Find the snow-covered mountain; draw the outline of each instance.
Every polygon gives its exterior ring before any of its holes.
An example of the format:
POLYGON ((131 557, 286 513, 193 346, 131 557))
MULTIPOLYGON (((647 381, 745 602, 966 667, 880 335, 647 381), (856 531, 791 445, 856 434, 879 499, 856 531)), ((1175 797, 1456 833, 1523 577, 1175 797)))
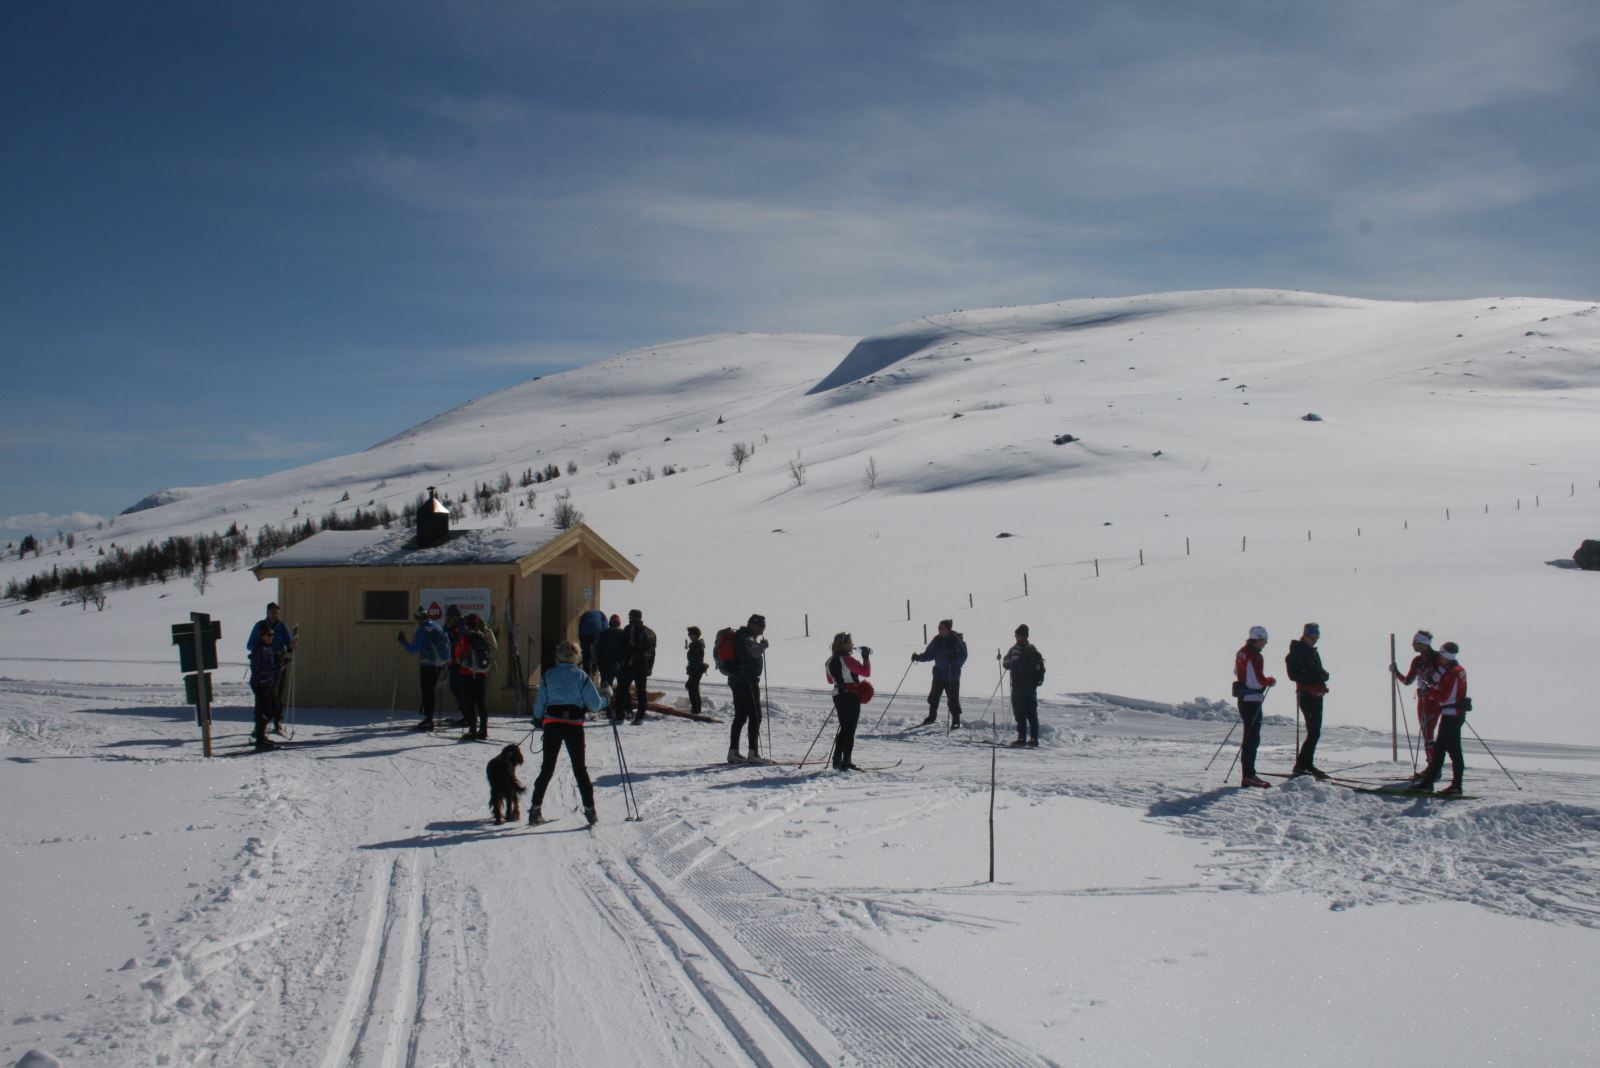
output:
MULTIPOLYGON (((0 989, 0 1063, 260 1065, 1235 1065, 1274 1055, 1304 1063, 1587 1063, 1600 1036, 1591 995, 1600 923, 1600 721, 1588 669, 1598 575, 1563 565, 1582 537, 1600 536, 1600 474, 1592 463, 1600 403, 1600 308, 1531 298, 1411 304, 1235 290, 932 315, 868 338, 725 335, 658 346, 486 396, 359 453, 248 481, 162 493, 108 527, 0 564, 0 582, 95 557, 100 547, 408 502, 428 484, 454 494, 554 463, 561 477, 505 496, 530 525, 566 489, 589 523, 641 565, 638 581, 602 590, 607 609, 641 608, 662 639, 656 681, 672 701, 683 693, 671 647, 688 622, 710 630, 761 610, 769 620, 766 752, 811 767, 724 765, 728 726, 667 718, 587 733, 601 823, 587 829, 564 764, 545 800, 550 826, 488 824, 482 764, 498 745, 531 741, 525 725, 496 716, 492 748, 414 732, 415 666, 396 651, 394 710, 290 709, 291 746, 259 757, 248 750, 241 644, 273 588, 245 571, 112 592, 104 609, 50 600, 0 605, 0 805, 9 815, 0 892, 9 912, 0 989), (1341 780, 1274 779, 1281 789, 1234 789, 1227 673, 1250 624, 1270 627, 1269 668, 1305 621, 1318 620, 1331 684, 1319 761, 1341 780), (1461 643, 1475 702, 1467 751, 1469 801, 1358 793, 1411 772, 1410 737, 1390 747, 1389 635, 1423 626, 1461 643), (877 696, 863 715, 852 772, 815 770, 831 721, 820 672, 828 635, 844 627, 875 648, 877 696), (220 759, 203 760, 167 630, 194 609, 224 621, 216 722, 220 759), (1024 621, 1047 658, 1039 749, 999 749, 1010 728, 991 656, 1024 621), (968 636, 964 729, 921 727, 929 669, 906 658, 943 616, 968 636)), ((1291 695, 1269 696, 1260 766, 1287 772, 1298 740, 1291 695)), ((729 691, 712 678, 708 707, 726 718, 729 691)))
MULTIPOLYGON (((721 335, 654 346, 487 395, 357 453, 250 480, 190 489, 126 516, 48 563, 87 557, 97 546, 386 504, 397 511, 430 484, 461 498, 479 483, 555 463, 560 479, 506 496, 530 522, 565 491, 594 527, 642 565, 636 585, 604 591, 607 608, 640 607, 665 636, 692 622, 711 628, 762 610, 796 655, 773 658, 774 679, 796 686, 816 683, 818 638, 843 628, 896 655, 920 643, 924 625, 949 616, 987 656, 1024 620, 1051 661, 1050 689, 1126 693, 1168 701, 1225 695, 1230 656, 1251 623, 1267 624, 1279 650, 1307 619, 1322 623, 1324 655, 1336 677, 1329 716, 1377 727, 1388 725, 1387 636, 1424 626, 1462 642, 1488 723, 1500 708, 1523 736, 1600 741, 1583 664, 1590 576, 1550 566, 1600 530, 1600 472, 1592 460, 1600 398, 1600 311, 1592 303, 1516 298, 1406 304, 1291 292, 1233 290, 1086 300, 925 316, 870 337, 721 335), (729 454, 741 442, 755 451, 737 472, 729 454), (1538 665, 1538 699, 1528 701, 1530 665, 1538 665)), ((115 606, 136 596, 79 621, 85 640, 121 622, 115 606)), ((245 580, 236 588, 243 627, 265 598, 245 580)), ((0 618, 7 646, 27 649, 13 610, 0 618)), ((42 563, 7 559, 0 578, 29 574, 42 563)))

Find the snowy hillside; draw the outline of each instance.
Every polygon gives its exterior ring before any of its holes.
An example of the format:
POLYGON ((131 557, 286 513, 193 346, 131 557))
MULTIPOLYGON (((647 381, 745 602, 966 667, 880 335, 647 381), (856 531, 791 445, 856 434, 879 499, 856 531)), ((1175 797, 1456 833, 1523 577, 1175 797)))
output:
MULTIPOLYGON (((1521 298, 1416 304, 1233 290, 931 315, 870 337, 723 335, 652 347, 483 397, 361 452, 250 481, 157 492, 111 526, 0 564, 0 583, 95 559, 100 547, 408 503, 429 484, 454 495, 554 463, 561 477, 503 495, 530 527, 562 491, 642 571, 601 591, 608 611, 639 607, 662 638, 656 684, 681 699, 681 631, 768 615, 771 767, 722 765, 728 726, 665 718, 587 732, 601 823, 586 830, 564 762, 545 804, 559 819, 543 828, 487 823, 483 762, 527 727, 497 717, 490 747, 414 732, 414 662, 395 653, 396 709, 293 711, 294 744, 271 755, 245 750, 244 636, 275 589, 244 571, 111 591, 103 610, 58 598, 0 605, 0 804, 8 813, 0 1063, 110 1065, 1236 1065, 1285 1056, 1304 1064, 1589 1064, 1600 1035, 1590 982, 1600 964, 1600 717, 1590 672, 1598 575, 1563 566, 1583 537, 1600 537, 1600 308, 1521 298), (1319 763, 1345 780, 1237 790, 1228 670, 1250 624, 1271 628, 1270 669, 1306 620, 1318 620, 1331 684, 1319 763), (1425 626, 1461 644, 1475 704, 1468 745, 1467 802, 1358 794, 1411 773, 1407 736, 1391 762, 1388 636, 1425 626), (828 636, 844 628, 875 649, 877 697, 865 710, 852 774, 793 766, 830 727, 821 671, 828 636), (223 620, 218 759, 203 760, 167 633, 196 609, 223 620), (992 749, 1010 730, 993 655, 1025 621, 1048 661, 1038 750, 992 749), (929 668, 907 660, 943 616, 969 640, 964 730, 921 726, 929 668), (641 819, 628 822, 618 737, 641 819)), ((1260 767, 1287 772, 1296 738, 1291 695, 1271 695, 1260 767)), ((710 676, 711 711, 726 718, 728 689, 710 676)))
MULTIPOLYGON (((1585 663, 1591 576, 1551 567, 1600 530, 1600 472, 1591 460, 1600 401, 1600 311, 1593 305, 1530 298, 1401 304, 1275 291, 1213 291, 931 315, 869 338, 726 335, 657 346, 483 397, 362 452, 247 482, 184 490, 180 499, 131 514, 59 556, 4 561, 0 581, 95 552, 95 544, 268 523, 385 503, 397 511, 429 484, 463 497, 478 483, 552 463, 579 469, 537 489, 536 513, 566 490, 589 523, 641 564, 638 582, 602 593, 608 610, 638 607, 668 639, 691 621, 709 629, 762 610, 788 654, 772 658, 775 682, 814 686, 817 638, 846 627, 879 648, 910 649, 937 618, 952 616, 976 648, 993 650, 1024 620, 1051 662, 1050 691, 1127 693, 1168 702, 1225 696, 1230 658, 1249 624, 1266 623, 1283 645, 1307 619, 1322 623, 1336 720, 1386 728, 1388 635, 1426 626, 1463 644, 1486 727, 1518 737, 1600 743, 1585 663), (755 455, 736 473, 728 461, 734 443, 753 444, 755 455), (1537 699, 1529 700, 1528 665, 1539 664, 1537 699)), ((162 626, 137 639, 125 627, 156 604, 180 618, 199 601, 185 584, 115 594, 104 614, 38 604, 28 618, 0 612, 0 637, 12 656, 97 657, 100 646, 137 644, 140 659, 169 660, 162 626), (70 615, 73 651, 41 620, 70 615)), ((233 633, 247 627, 273 590, 235 574, 205 596, 233 633)))

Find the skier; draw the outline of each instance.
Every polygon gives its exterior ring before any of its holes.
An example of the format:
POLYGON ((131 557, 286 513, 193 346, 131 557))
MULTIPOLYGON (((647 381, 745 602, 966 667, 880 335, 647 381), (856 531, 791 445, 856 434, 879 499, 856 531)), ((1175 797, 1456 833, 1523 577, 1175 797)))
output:
POLYGON ((432 731, 434 726, 438 685, 442 672, 448 670, 451 658, 450 640, 443 630, 424 607, 419 607, 414 615, 417 625, 413 639, 408 642, 403 632, 397 633, 397 640, 407 653, 418 656, 422 705, 422 718, 417 727, 418 731, 432 731))
POLYGON ((690 713, 697 716, 702 714, 702 700, 700 692, 700 680, 708 668, 705 655, 705 645, 700 628, 691 625, 687 629, 686 652, 686 688, 691 704, 690 713))
POLYGON ((734 717, 731 730, 728 763, 765 763, 760 753, 759 736, 761 720, 760 688, 764 667, 764 654, 769 644, 763 636, 766 623, 763 615, 752 614, 746 624, 738 629, 735 635, 735 652, 728 676, 734 708, 734 717), (740 730, 748 726, 748 753, 742 757, 739 752, 740 730))
POLYGON ((1036 748, 1038 744, 1037 688, 1042 684, 1044 673, 1044 661, 1036 646, 1029 643, 1029 626, 1021 623, 1014 631, 1015 643, 1006 653, 1001 666, 1010 673, 1012 711, 1017 725, 1017 739, 1009 745, 1013 748, 1036 748))
POLYGON ((454 651, 465 637, 465 628, 459 606, 452 604, 447 607, 445 616, 444 629, 451 651, 451 658, 445 672, 446 681, 457 711, 457 720, 447 725, 453 727, 467 727, 473 725, 473 719, 468 714, 466 694, 459 663, 455 658, 454 651))
POLYGON ((618 676, 621 670, 626 650, 626 638, 620 616, 614 614, 609 617, 608 627, 597 637, 594 649, 594 659, 599 672, 599 688, 603 691, 609 691, 611 702, 611 718, 617 718, 619 705, 617 690, 618 676))
POLYGON ((254 698, 254 728, 253 739, 256 750, 268 750, 277 748, 266 734, 268 724, 282 717, 281 707, 277 704, 277 682, 279 658, 274 649, 274 629, 263 621, 254 631, 257 636, 256 644, 250 655, 250 683, 254 698))
POLYGON ((295 642, 293 630, 280 618, 280 606, 275 602, 269 602, 266 608, 266 618, 257 622, 252 629, 246 644, 247 654, 253 656, 258 644, 260 631, 269 630, 273 636, 272 649, 277 661, 275 705, 276 711, 273 723, 273 733, 283 735, 283 708, 286 696, 284 691, 288 678, 289 663, 292 658, 295 642))
POLYGON ((1260 739, 1265 691, 1276 683, 1275 677, 1265 675, 1262 651, 1269 640, 1266 628, 1252 625, 1247 641, 1236 653, 1234 690, 1244 728, 1240 757, 1242 775, 1241 786, 1265 788, 1271 785, 1257 776, 1255 762, 1260 739))
POLYGON ((1306 623, 1301 638, 1291 641, 1285 663, 1287 676, 1296 683, 1297 706, 1305 721, 1306 733, 1292 772, 1296 775, 1309 774, 1319 780, 1327 779, 1327 774, 1314 766, 1314 757, 1321 730, 1324 696, 1328 691, 1327 682, 1330 676, 1323 668, 1317 645, 1321 629, 1317 623, 1306 623))
POLYGON ((641 609, 632 609, 629 613, 629 622, 623 631, 626 637, 619 684, 622 696, 621 712, 625 715, 629 706, 629 688, 636 693, 636 707, 630 723, 637 725, 643 723, 647 702, 647 680, 653 669, 656 646, 656 636, 653 630, 643 623, 641 609))
POLYGON ((1432 761, 1435 745, 1434 739, 1439 718, 1439 710, 1432 685, 1439 668, 1439 654, 1432 648, 1433 636, 1428 630, 1422 629, 1415 633, 1412 644, 1415 655, 1405 674, 1401 675, 1396 665, 1391 663, 1391 673, 1403 686, 1415 683, 1417 694, 1416 700, 1419 729, 1423 744, 1426 763, 1432 761))
POLYGON ((936 636, 930 641, 922 654, 912 653, 912 662, 933 661, 931 689, 928 696, 929 712, 922 725, 935 724, 941 694, 947 694, 951 720, 951 730, 961 727, 960 676, 962 667, 967 660, 968 652, 963 636, 953 630, 953 620, 945 619, 938 623, 936 636))
POLYGON ((595 669, 594 660, 594 648, 596 641, 607 625, 607 618, 603 612, 591 605, 589 609, 580 615, 578 623, 579 642, 582 653, 582 670, 592 675, 595 669))
POLYGON ((487 681, 494 666, 496 643, 493 632, 475 612, 465 617, 463 635, 453 652, 465 700, 463 711, 469 722, 461 740, 487 740, 487 715, 486 703, 487 681))
POLYGON ((528 824, 535 825, 543 822, 542 803, 562 748, 566 748, 580 796, 584 816, 591 825, 597 821, 593 787, 586 767, 585 750, 585 722, 587 714, 604 708, 604 702, 591 677, 580 668, 581 654, 578 644, 564 640, 556 648, 556 664, 543 674, 535 699, 533 713, 535 727, 544 729, 541 769, 534 784, 528 824))
POLYGON ((1432 688, 1438 714, 1438 736, 1427 766, 1416 786, 1419 791, 1431 792, 1442 771, 1445 755, 1450 756, 1452 780, 1449 786, 1439 792, 1443 795, 1458 795, 1462 793, 1464 769, 1461 734, 1466 714, 1471 708, 1467 693, 1467 679, 1465 670, 1458 662, 1459 648, 1456 642, 1444 642, 1438 653, 1438 674, 1432 688))
POLYGON ((860 770, 851 760, 856 731, 861 712, 862 700, 859 688, 862 679, 871 675, 870 647, 861 647, 862 661, 857 661, 851 654, 855 649, 852 636, 847 632, 841 632, 834 637, 825 671, 827 680, 833 687, 833 701, 839 724, 832 753, 832 765, 834 769, 844 771, 860 770))

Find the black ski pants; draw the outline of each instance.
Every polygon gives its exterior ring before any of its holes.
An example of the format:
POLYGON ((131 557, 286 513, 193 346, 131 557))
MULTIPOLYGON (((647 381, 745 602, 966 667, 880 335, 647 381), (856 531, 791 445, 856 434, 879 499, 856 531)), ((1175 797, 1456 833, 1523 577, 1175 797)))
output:
POLYGON ((619 714, 626 714, 632 706, 635 719, 642 719, 646 711, 647 697, 646 691, 648 675, 641 669, 625 669, 618 682, 620 697, 619 714))
POLYGON ((697 671, 691 671, 686 682, 686 689, 691 705, 691 713, 695 715, 702 715, 702 697, 700 691, 700 680, 704 672, 703 668, 697 671))
POLYGON ((1248 701, 1241 699, 1237 702, 1244 729, 1240 752, 1241 775, 1246 778, 1256 777, 1256 757, 1259 746, 1263 716, 1263 705, 1261 701, 1248 701))
POLYGON ((268 727, 282 716, 282 709, 277 700, 275 684, 258 685, 252 682, 254 698, 254 715, 255 725, 253 737, 258 740, 265 740, 268 727))
POLYGON ((436 711, 436 702, 439 678, 443 669, 440 665, 420 664, 420 683, 423 720, 431 723, 434 719, 436 711))
POLYGON ((545 723, 541 768, 534 785, 531 804, 535 809, 541 806, 563 747, 567 750, 574 778, 577 784, 582 803, 585 808, 594 808, 594 791, 586 766, 585 743, 585 727, 581 724, 545 723))
POLYGON ((731 730, 730 748, 738 750, 741 728, 748 727, 748 754, 757 756, 760 752, 759 736, 762 713, 760 703, 760 678, 752 680, 730 680, 734 709, 734 717, 731 730))
POLYGON ((1017 725, 1018 740, 1025 742, 1029 741, 1038 742, 1038 725, 1037 687, 1013 684, 1011 694, 1012 711, 1017 725))
POLYGON ((938 710, 941 694, 947 695, 950 714, 952 721, 959 722, 962 712, 960 704, 960 679, 944 680, 934 678, 928 697, 929 719, 935 718, 938 710))
POLYGON ((487 683, 487 675, 474 675, 461 675, 460 682, 464 702, 462 712, 469 728, 475 727, 478 732, 486 735, 488 717, 486 705, 487 683))
POLYGON ((581 652, 581 660, 583 671, 587 674, 593 674, 595 670, 594 648, 599 634, 591 634, 589 635, 580 635, 579 640, 581 652))
POLYGON ((1422 780, 1426 784, 1431 785, 1441 777, 1445 756, 1450 757, 1453 783, 1458 785, 1462 782, 1465 766, 1461 740, 1465 717, 1458 714, 1440 714, 1437 737, 1422 780))
POLYGON ((841 770, 852 766, 853 745, 861 713, 861 702, 859 698, 846 692, 833 695, 833 701, 839 724, 832 753, 832 767, 841 770))
POLYGON ((1320 695, 1302 693, 1297 695, 1299 709, 1305 724, 1305 735, 1295 763, 1295 770, 1300 771, 1314 767, 1314 758, 1322 727, 1324 698, 1320 695))

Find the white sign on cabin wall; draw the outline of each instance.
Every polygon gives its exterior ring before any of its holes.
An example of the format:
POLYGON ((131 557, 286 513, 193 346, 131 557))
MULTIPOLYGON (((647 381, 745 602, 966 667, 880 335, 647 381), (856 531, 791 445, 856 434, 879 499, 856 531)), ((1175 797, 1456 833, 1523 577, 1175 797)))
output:
POLYGON ((463 618, 474 613, 478 615, 489 625, 494 623, 491 596, 489 588, 423 588, 420 592, 421 605, 427 609, 431 619, 442 621, 449 606, 455 604, 463 618))

